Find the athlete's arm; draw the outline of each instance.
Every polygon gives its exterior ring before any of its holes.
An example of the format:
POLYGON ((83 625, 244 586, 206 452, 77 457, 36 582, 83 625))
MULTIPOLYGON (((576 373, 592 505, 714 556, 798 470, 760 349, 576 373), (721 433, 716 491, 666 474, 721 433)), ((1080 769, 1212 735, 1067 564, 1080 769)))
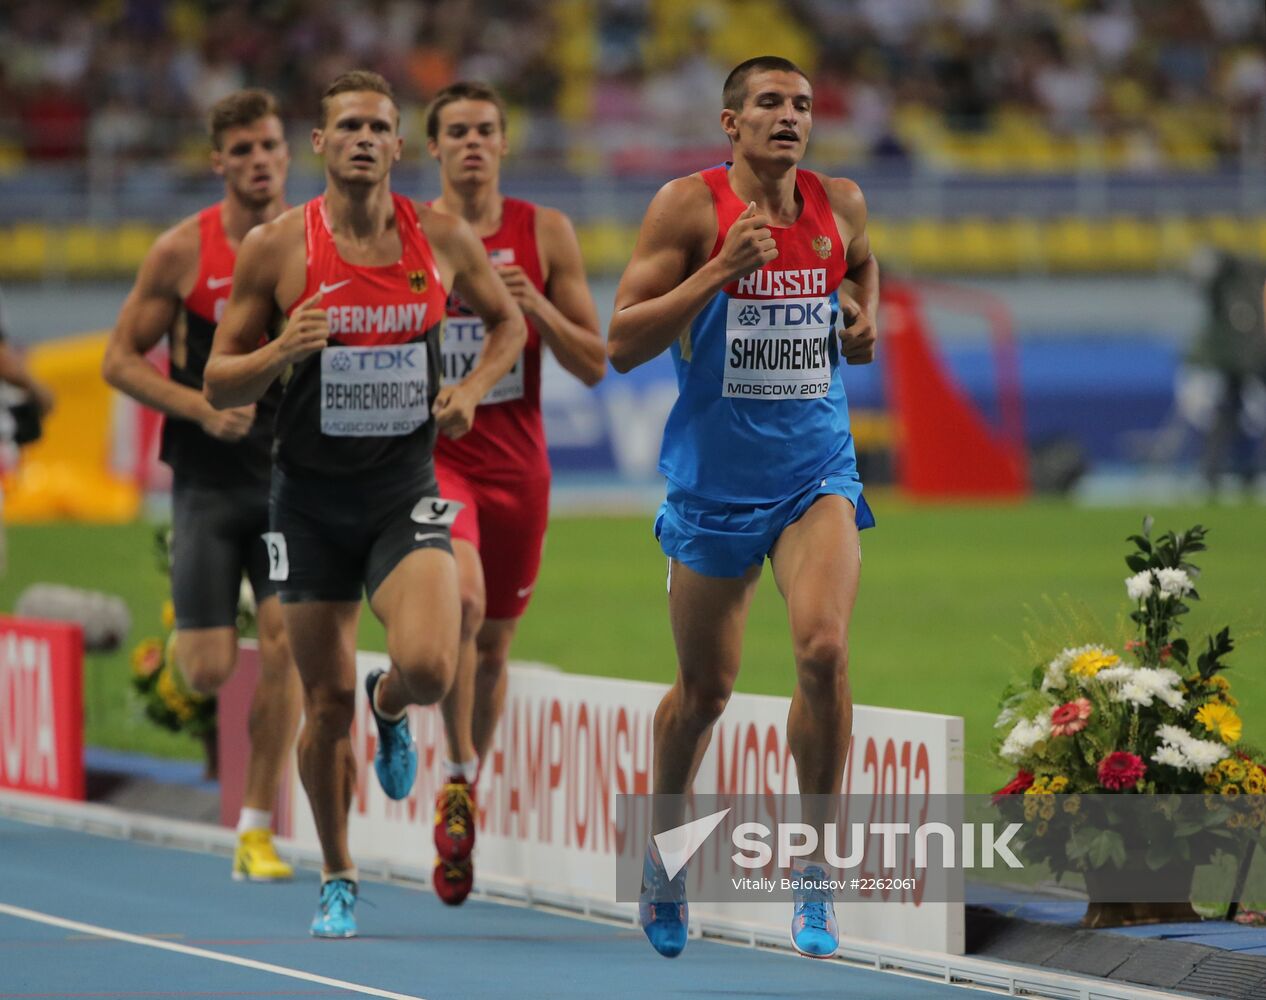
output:
POLYGON ((587 282, 578 240, 569 219, 556 209, 538 208, 536 215, 537 245, 548 276, 544 295, 539 291, 522 268, 516 265, 497 268, 497 273, 505 283, 525 316, 530 319, 564 369, 592 388, 602 379, 606 370, 606 353, 599 330, 598 314, 587 282))
POLYGON ((840 308, 847 324, 840 332, 841 355, 848 364, 867 364, 874 360, 877 337, 877 312, 879 301, 879 266, 871 250, 866 230, 867 210, 863 194, 856 183, 843 178, 824 179, 833 211, 842 219, 849 234, 846 256, 848 267, 846 283, 839 291, 840 308))
POLYGON ((111 385, 146 406, 175 417, 197 422, 207 434, 225 441, 239 440, 248 432, 254 417, 253 406, 221 413, 212 408, 201 393, 164 376, 144 357, 176 324, 181 303, 180 280, 197 268, 199 243, 196 229, 186 223, 162 234, 145 257, 108 340, 102 366, 103 377, 111 385))
POLYGON ((778 255, 766 218, 750 204, 729 229, 720 252, 691 274, 692 261, 715 227, 711 198, 705 184, 694 176, 671 181, 658 192, 647 210, 632 257, 617 290, 614 315, 608 333, 608 353, 616 370, 624 373, 658 355, 677 339, 711 298, 727 284, 753 272, 778 255))
POLYGON ((319 307, 320 292, 306 301, 293 313, 281 334, 261 346, 276 307, 277 289, 294 235, 286 215, 252 229, 242 242, 234 272, 232 295, 218 327, 204 375, 204 387, 207 398, 218 410, 257 401, 289 366, 323 349, 329 340, 327 313, 319 307))
POLYGON ((464 220, 431 211, 422 216, 423 233, 436 253, 452 271, 454 291, 484 320, 485 340, 478 360, 472 372, 459 382, 441 389, 432 408, 438 430, 451 438, 459 438, 471 429, 478 404, 502 376, 512 368, 526 341, 526 324, 509 291, 493 270, 482 243, 464 220))

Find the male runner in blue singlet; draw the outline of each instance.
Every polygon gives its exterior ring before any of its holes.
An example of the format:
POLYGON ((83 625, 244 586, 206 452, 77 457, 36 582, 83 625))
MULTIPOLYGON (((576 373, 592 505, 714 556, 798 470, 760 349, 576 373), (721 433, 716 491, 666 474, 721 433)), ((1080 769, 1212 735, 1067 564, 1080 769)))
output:
MULTIPOLYGON (((671 348, 680 393, 666 425, 659 468, 669 483, 654 529, 669 560, 669 608, 679 661, 677 679, 655 713, 655 832, 681 825, 681 794, 688 790, 736 679, 747 612, 766 556, 787 606, 798 676, 786 730, 802 793, 820 795, 807 814, 840 791, 852 720, 846 638, 860 573, 859 529, 874 525, 858 476, 840 365, 873 361, 879 270, 866 238, 866 204, 856 183, 799 169, 812 123, 812 88, 802 71, 785 59, 766 55, 737 65, 724 84, 721 124, 732 144, 733 163, 671 181, 653 198, 618 292, 607 345, 613 365, 623 373, 671 348)), ((646 858, 640 911, 644 930, 658 953, 672 958, 685 947, 688 920, 684 870, 669 878, 653 841, 646 858)), ((838 947, 838 929, 819 858, 805 866, 792 921, 792 941, 801 954, 827 958, 838 947)))

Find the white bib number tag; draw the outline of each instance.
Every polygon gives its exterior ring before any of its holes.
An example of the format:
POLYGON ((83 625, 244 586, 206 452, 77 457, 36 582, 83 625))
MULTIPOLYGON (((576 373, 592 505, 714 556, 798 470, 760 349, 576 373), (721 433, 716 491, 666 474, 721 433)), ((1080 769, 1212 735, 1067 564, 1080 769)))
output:
POLYGON ((288 556, 285 537, 283 533, 277 532, 266 532, 261 536, 267 549, 269 564, 269 579, 273 581, 287 581, 289 573, 288 556))
MULTIPOLYGON (((473 370, 483 349, 485 330, 482 319, 477 317, 451 316, 446 319, 441 344, 442 370, 442 385, 451 385, 461 381, 473 370)), ((521 353, 511 370, 498 381, 481 401, 480 405, 496 404, 524 398, 524 359, 521 353)))
POLYGON ((321 353, 321 433, 332 436, 349 437, 407 435, 429 420, 427 349, 425 341, 407 344, 365 347, 326 346, 321 353))
POLYGON ((722 390, 723 397, 768 400, 822 398, 828 395, 832 373, 829 350, 831 331, 831 303, 826 297, 770 300, 732 300, 728 303, 725 360, 722 390))
POLYGON ((423 497, 417 502, 410 515, 412 520, 420 524, 444 526, 451 526, 459 513, 464 507, 463 502, 436 497, 423 497))

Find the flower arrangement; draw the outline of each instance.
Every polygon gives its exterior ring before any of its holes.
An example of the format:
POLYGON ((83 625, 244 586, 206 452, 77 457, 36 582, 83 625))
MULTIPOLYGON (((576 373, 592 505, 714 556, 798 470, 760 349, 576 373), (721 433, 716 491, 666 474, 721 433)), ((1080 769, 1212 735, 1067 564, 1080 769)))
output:
POLYGON ((141 641, 132 651, 132 685, 139 697, 146 716, 157 724, 174 732, 185 731, 198 738, 205 739, 215 732, 217 721, 215 697, 202 697, 189 689, 174 659, 175 640, 173 603, 169 599, 164 603, 162 616, 165 638, 150 637, 141 641))
POLYGON ((1181 619, 1199 597, 1195 584, 1200 572, 1189 558, 1205 548, 1205 530, 1200 524, 1183 533, 1168 532, 1153 540, 1149 517, 1126 560, 1132 575, 1124 581, 1136 635, 1120 651, 1103 642, 1067 648, 1035 667, 1027 681, 1012 685, 1005 694, 995 726, 995 751, 1001 759, 1017 769, 1015 777, 994 795, 995 805, 1013 803, 1032 827, 1036 852, 1056 872, 1125 864, 1128 851, 1144 850, 1149 865, 1156 869, 1174 857, 1202 863, 1217 849, 1235 846, 1225 827, 1266 821, 1266 776, 1260 752, 1242 742, 1242 725, 1225 671, 1234 644, 1226 627, 1210 638, 1195 657, 1181 634, 1181 619), (1242 808, 1204 824, 1179 821, 1154 828, 1146 843, 1130 842, 1102 820, 1086 820, 1083 796, 1135 796, 1142 794, 1217 794, 1224 802, 1241 795, 1259 796, 1256 821, 1242 808))

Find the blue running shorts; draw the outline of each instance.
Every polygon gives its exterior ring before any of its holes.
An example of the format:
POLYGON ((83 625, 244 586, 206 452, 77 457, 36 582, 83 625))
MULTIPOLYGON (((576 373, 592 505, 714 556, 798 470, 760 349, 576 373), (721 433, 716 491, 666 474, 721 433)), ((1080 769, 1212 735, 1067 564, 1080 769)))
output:
POLYGON ((666 499, 660 507, 654 523, 655 534, 665 554, 703 575, 717 577, 741 577, 753 566, 762 564, 786 527, 800 519, 819 496, 842 495, 854 506, 858 530, 875 526, 875 519, 862 493, 862 484, 853 472, 821 477, 805 489, 781 500, 755 505, 708 499, 689 493, 669 481, 666 499))

